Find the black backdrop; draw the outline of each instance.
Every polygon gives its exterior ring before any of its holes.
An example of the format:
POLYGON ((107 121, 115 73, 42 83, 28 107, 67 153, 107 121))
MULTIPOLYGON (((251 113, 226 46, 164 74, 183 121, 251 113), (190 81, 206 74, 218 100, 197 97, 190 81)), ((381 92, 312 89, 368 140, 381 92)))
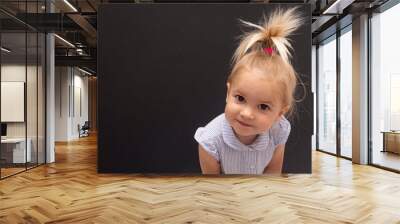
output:
MULTIPOLYGON (((292 131, 286 146, 284 162, 284 171, 290 173, 311 173, 311 139, 313 124, 313 102, 311 92, 311 14, 310 6, 305 4, 245 4, 105 4, 100 7, 98 13, 98 119, 99 124, 98 141, 98 172, 172 173, 200 173, 197 144, 193 137, 196 129, 207 124, 210 120, 224 111, 226 88, 226 79, 230 70, 230 59, 238 43, 237 37, 242 33, 243 27, 239 25, 238 19, 254 22, 260 21, 262 14, 268 14, 277 7, 284 8, 298 6, 305 17, 305 24, 291 37, 294 50, 293 64, 306 86, 307 90, 305 99, 297 105, 297 115, 291 119, 292 131)), ((305 93, 300 87, 299 98, 305 93)))

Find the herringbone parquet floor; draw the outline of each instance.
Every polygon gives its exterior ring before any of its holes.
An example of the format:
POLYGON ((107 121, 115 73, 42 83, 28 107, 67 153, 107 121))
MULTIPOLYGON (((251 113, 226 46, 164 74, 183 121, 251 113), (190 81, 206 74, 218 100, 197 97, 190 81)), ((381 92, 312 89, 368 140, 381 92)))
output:
POLYGON ((378 224, 400 223, 400 175, 368 166, 352 165, 351 162, 318 152, 313 152, 313 175, 265 176, 207 176, 173 176, 110 174, 96 174, 96 137, 90 137, 66 144, 56 144, 56 163, 40 167, 0 181, 0 223, 154 223, 364 223, 378 224))

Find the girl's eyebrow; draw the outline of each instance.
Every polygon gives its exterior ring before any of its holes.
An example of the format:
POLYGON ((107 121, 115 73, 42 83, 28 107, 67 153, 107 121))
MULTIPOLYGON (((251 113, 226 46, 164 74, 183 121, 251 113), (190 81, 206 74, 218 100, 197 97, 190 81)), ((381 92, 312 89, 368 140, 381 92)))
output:
POLYGON ((273 106, 273 103, 269 101, 262 101, 261 104, 267 104, 273 106))
POLYGON ((236 89, 232 91, 234 92, 232 93, 240 94, 238 95, 243 95, 244 97, 244 94, 240 91, 236 89))
MULTIPOLYGON (((260 104, 265 104, 272 105, 273 107, 274 103, 273 105, 272 101, 268 100, 260 100, 260 104)), ((235 89, 232 91, 234 94, 238 94, 244 97, 246 96, 244 93, 237 89, 235 89)))

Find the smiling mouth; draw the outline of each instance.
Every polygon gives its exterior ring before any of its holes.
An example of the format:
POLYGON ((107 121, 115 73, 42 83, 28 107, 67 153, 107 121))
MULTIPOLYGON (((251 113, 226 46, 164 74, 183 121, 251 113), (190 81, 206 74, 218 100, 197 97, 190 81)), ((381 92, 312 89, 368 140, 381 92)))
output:
POLYGON ((238 120, 236 120, 237 122, 243 126, 247 127, 251 127, 252 126, 248 124, 240 121, 238 120))

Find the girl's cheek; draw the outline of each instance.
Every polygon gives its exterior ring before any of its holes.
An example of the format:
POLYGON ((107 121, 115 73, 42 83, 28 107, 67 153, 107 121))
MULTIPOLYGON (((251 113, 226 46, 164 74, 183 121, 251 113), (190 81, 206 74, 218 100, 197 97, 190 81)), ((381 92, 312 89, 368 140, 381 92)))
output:
POLYGON ((232 111, 236 112, 240 110, 240 105, 234 104, 233 103, 231 107, 232 111))

